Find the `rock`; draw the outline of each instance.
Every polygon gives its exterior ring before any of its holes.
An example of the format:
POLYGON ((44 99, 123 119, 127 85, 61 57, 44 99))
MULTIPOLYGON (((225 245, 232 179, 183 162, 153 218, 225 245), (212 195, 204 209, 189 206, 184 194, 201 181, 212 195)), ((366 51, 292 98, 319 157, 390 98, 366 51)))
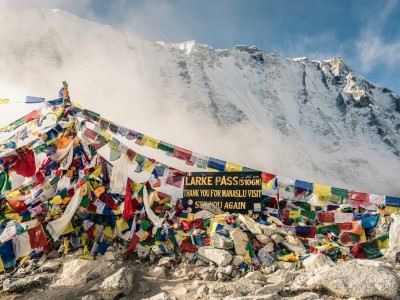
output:
POLYGON ((184 296, 188 293, 188 291, 185 287, 181 286, 177 286, 172 289, 171 294, 176 297, 180 298, 184 296))
POLYGON ((64 263, 61 275, 57 282, 52 286, 73 285, 79 285, 87 281, 88 274, 92 272, 97 267, 103 267, 98 261, 94 261, 79 259, 74 259, 64 263))
POLYGON ((224 274, 229 275, 232 273, 233 269, 232 265, 229 265, 225 267, 218 267, 216 271, 216 272, 224 274))
POLYGON ((141 245, 142 244, 137 244, 136 249, 137 254, 139 259, 145 259, 149 256, 150 252, 150 247, 141 245))
POLYGON ((50 259, 55 259, 61 257, 61 253, 60 253, 56 250, 55 250, 51 251, 51 252, 47 254, 47 258, 50 259))
POLYGON ((271 239, 277 243, 277 244, 281 243, 286 239, 283 236, 277 233, 276 233, 272 235, 271 234, 271 239))
POLYGON ((210 270, 200 275, 203 280, 209 281, 213 281, 217 278, 215 278, 216 274, 215 270, 210 270))
POLYGON ((248 272, 245 276, 245 278, 252 280, 264 281, 267 282, 268 278, 259 271, 254 271, 252 272, 248 272))
POLYGON ((278 261, 277 263, 276 261, 276 265, 279 269, 290 270, 295 270, 300 268, 301 266, 301 261, 293 262, 278 261))
POLYGON ((234 289, 240 292, 241 293, 246 295, 259 289, 263 287, 262 286, 261 284, 256 284, 251 280, 246 278, 242 278, 237 282, 239 283, 235 284, 234 289))
POLYGON ((80 298, 82 299, 79 300, 98 300, 98 299, 95 295, 91 294, 87 295, 86 295, 80 298))
POLYGON ((146 299, 148 300, 169 300, 171 299, 167 293, 165 292, 161 292, 163 293, 160 293, 149 298, 146 299))
POLYGON ((195 264, 196 267, 202 266, 206 266, 207 264, 207 263, 200 259, 198 259, 195 264))
POLYGON ((227 266, 232 260, 232 255, 228 252, 224 250, 220 249, 216 249, 208 246, 204 247, 200 247, 198 250, 198 254, 205 257, 207 259, 214 262, 219 266, 227 266))
POLYGON ((100 289, 108 291, 112 291, 114 290, 118 291, 122 291, 125 295, 126 294, 132 289, 133 285, 133 278, 132 273, 128 271, 124 266, 123 268, 122 268, 118 271, 110 276, 104 279, 104 280, 100 286, 100 289))
POLYGON ((340 297, 350 296, 358 298, 372 297, 376 296, 391 299, 393 299, 397 293, 398 285, 396 274, 385 268, 369 266, 363 266, 355 262, 351 262, 347 263, 342 263, 328 269, 321 271, 317 270, 316 274, 307 281, 307 285, 320 286, 325 288, 340 297))
POLYGON ((318 254, 312 254, 308 257, 302 261, 302 266, 306 269, 310 271, 313 271, 326 265, 334 266, 334 262, 327 256, 321 253, 316 253, 318 254))
POLYGON ((262 228, 264 229, 262 230, 264 235, 268 236, 266 237, 271 237, 275 232, 276 234, 276 229, 275 227, 267 226, 262 228))
POLYGON ((280 292, 284 289, 286 284, 284 281, 280 281, 280 282, 273 284, 267 285, 256 290, 253 294, 256 295, 260 295, 271 294, 280 292))
POLYGON ((209 290, 207 286, 206 285, 202 285, 197 289, 196 294, 196 298, 200 298, 201 299, 205 298, 208 294, 209 290))
POLYGON ((116 258, 113 252, 109 251, 107 251, 106 253, 105 251, 104 258, 105 260, 110 261, 115 261, 116 258))
POLYGON ((198 266, 200 267, 195 267, 193 270, 194 273, 200 275, 205 273, 209 271, 209 267, 207 266, 198 266))
POLYGON ((261 242, 261 243, 265 245, 266 244, 270 242, 270 240, 267 236, 263 234, 260 234, 256 236, 256 239, 261 242))
POLYGON ((53 277, 47 274, 39 274, 41 275, 32 276, 28 276, 24 278, 8 278, 4 280, 3 285, 3 291, 13 293, 25 293, 33 289, 42 287, 46 285, 47 284, 51 283, 53 277))
POLYGON ((209 290, 209 295, 225 295, 229 294, 233 292, 233 285, 228 283, 218 282, 214 282, 216 283, 213 283, 208 286, 209 290))
POLYGON ((278 294, 268 294, 266 295, 254 295, 248 296, 230 297, 225 298, 223 299, 230 300, 280 300, 281 298, 282 297, 278 294))
POLYGON ((213 234, 211 238, 211 243, 212 247, 220 249, 232 249, 234 246, 233 241, 227 237, 223 236, 219 234, 213 234))
POLYGON ((61 266, 61 262, 57 261, 48 261, 40 268, 40 272, 57 272, 61 266))
POLYGON ((311 292, 306 292, 291 298, 293 300, 315 300, 320 299, 320 296, 318 294, 311 292))
POLYGON ((360 265, 367 266, 380 267, 384 268, 393 269, 394 268, 393 264, 388 263, 383 261, 375 260, 365 260, 359 259, 354 261, 360 265))
POLYGON ((257 254, 257 257, 259 261, 262 265, 264 265, 268 267, 272 264, 275 259, 268 251, 268 247, 266 246, 265 246, 259 250, 257 254))
POLYGON ((212 218, 216 215, 211 212, 207 210, 201 210, 197 212, 194 215, 194 219, 205 219, 203 220, 207 219, 212 218))
POLYGON ((237 266, 241 264, 243 261, 244 263, 244 257, 241 255, 238 255, 234 256, 232 263, 233 265, 237 266))
POLYGON ((235 228, 230 232, 230 236, 233 241, 234 245, 235 253, 238 255, 245 255, 246 253, 246 245, 248 241, 248 237, 246 233, 244 233, 241 229, 237 228, 235 228))
POLYGON ((162 267, 157 267, 159 266, 155 267, 148 272, 148 275, 151 277, 161 279, 166 279, 165 269, 162 267))
POLYGON ((247 216, 239 214, 239 215, 236 220, 242 222, 250 232, 256 235, 262 234, 262 232, 259 226, 258 227, 258 223, 251 218, 247 216))
POLYGON ((182 263, 177 266, 177 267, 173 272, 172 274, 173 278, 182 278, 188 274, 188 265, 186 263, 182 263))
POLYGON ((282 245, 290 251, 295 253, 298 254, 302 254, 306 252, 307 250, 303 244, 299 240, 297 244, 293 244, 285 240, 281 242, 282 245))
POLYGON ((171 266, 170 259, 171 261, 171 257, 161 257, 163 258, 159 258, 161 259, 159 260, 157 265, 160 267, 162 267, 171 266))

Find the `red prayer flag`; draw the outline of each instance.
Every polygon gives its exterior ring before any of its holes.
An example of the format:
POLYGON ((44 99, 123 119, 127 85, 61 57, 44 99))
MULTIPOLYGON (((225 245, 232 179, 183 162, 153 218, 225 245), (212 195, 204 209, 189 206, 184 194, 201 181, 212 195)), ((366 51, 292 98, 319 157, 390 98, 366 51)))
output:
POLYGON ((30 238, 30 244, 32 249, 36 249, 41 247, 45 247, 47 244, 47 240, 46 235, 43 229, 42 224, 38 225, 38 226, 28 229, 28 233, 30 238))
POLYGON ((131 192, 132 180, 128 178, 128 181, 126 187, 125 201, 124 208, 123 217, 125 221, 128 221, 133 218, 134 212, 133 213, 133 208, 131 196, 131 192))

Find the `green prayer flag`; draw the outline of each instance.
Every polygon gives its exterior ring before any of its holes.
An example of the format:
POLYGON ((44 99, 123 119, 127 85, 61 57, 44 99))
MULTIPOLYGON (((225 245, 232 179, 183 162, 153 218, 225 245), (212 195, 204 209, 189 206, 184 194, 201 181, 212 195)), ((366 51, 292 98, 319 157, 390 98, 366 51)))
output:
POLYGON ((334 187, 331 188, 331 193, 332 195, 336 195, 341 197, 343 198, 347 198, 348 200, 349 196, 349 193, 347 189, 343 189, 334 187))

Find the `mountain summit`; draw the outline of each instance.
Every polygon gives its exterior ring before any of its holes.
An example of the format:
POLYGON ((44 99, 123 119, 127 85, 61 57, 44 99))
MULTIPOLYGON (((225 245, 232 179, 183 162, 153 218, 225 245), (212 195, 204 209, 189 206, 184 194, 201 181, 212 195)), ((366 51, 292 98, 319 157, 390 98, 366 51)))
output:
POLYGON ((52 93, 62 79, 68 80, 73 98, 85 106, 123 125, 195 151, 284 176, 380 194, 400 195, 400 189, 396 180, 400 166, 400 98, 388 89, 378 86, 359 76, 340 58, 315 62, 306 58, 290 59, 264 52, 256 47, 236 46, 230 49, 215 49, 197 42, 175 43, 154 42, 89 21, 60 10, 33 10, 29 11, 0 12, 3 25, 0 29, 0 66, 3 71, 0 80, 0 90, 8 96, 18 89, 22 95, 34 93, 38 96, 53 97, 52 93))

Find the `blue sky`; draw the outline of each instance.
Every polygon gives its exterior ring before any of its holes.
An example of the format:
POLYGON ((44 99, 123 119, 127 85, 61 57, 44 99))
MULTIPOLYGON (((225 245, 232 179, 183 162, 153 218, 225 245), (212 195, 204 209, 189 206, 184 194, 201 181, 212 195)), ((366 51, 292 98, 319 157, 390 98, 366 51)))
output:
POLYGON ((178 42, 194 40, 215 48, 229 48, 238 44, 254 46, 268 52, 273 52, 286 57, 307 57, 318 60, 341 56, 354 71, 375 83, 388 88, 400 95, 400 0, 337 0, 333 1, 319 0, 179 0, 172 1, 160 0, 45 0, 1 0, 0 8, 13 9, 37 8, 42 7, 63 9, 89 19, 110 25, 118 29, 131 32, 151 40, 161 40, 167 42, 178 42))

